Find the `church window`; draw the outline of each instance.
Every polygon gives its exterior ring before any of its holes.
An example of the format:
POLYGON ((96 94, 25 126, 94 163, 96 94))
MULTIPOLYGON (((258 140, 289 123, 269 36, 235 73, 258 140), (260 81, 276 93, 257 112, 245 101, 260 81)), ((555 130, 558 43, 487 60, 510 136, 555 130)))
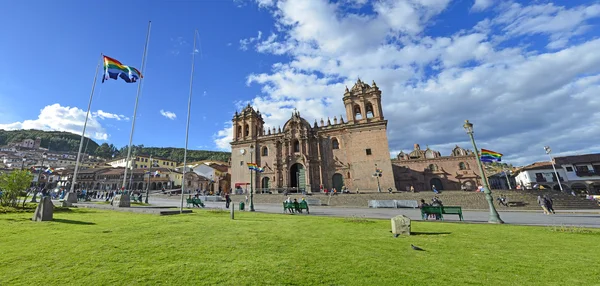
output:
POLYGON ((372 155, 372 152, 370 148, 366 149, 366 155, 372 155))
POLYGON ((366 118, 373 118, 374 116, 374 114, 373 107, 371 103, 367 103, 366 106, 366 118))
POLYGON ((244 162, 245 161, 240 161, 240 166, 243 166, 244 162))
POLYGON ((262 146, 262 156, 268 156, 268 149, 265 145, 263 148, 262 146))
POLYGON ((332 141, 332 149, 339 149, 339 141, 335 138, 333 138, 332 141))
POLYGON ((351 178, 351 176, 350 172, 347 172, 347 178, 351 178))
POLYGON ((466 169, 466 164, 464 162, 460 162, 459 165, 459 169, 462 170, 466 170, 467 168, 466 169))
POLYGON ((300 145, 298 140, 295 140, 293 144, 293 148, 294 152, 300 152, 300 145))
POLYGON ((354 112, 354 118, 358 120, 362 119, 362 114, 361 109, 359 105, 355 105, 353 108, 354 112))
POLYGON ((250 129, 248 124, 246 124, 245 127, 245 136, 249 136, 250 129))

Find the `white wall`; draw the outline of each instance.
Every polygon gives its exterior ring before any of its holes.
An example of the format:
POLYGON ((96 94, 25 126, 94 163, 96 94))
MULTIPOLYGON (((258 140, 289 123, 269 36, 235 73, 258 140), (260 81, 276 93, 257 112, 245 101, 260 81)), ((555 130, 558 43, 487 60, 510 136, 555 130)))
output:
MULTIPOLYGON (((521 171, 515 178, 517 184, 521 184, 526 187, 531 187, 536 184, 552 184, 556 183, 552 181, 554 170, 550 167, 549 169, 545 169, 529 170, 521 171), (548 183, 540 182, 541 183, 536 182, 536 173, 542 173, 546 179, 548 183)), ((564 170, 558 167, 557 171, 561 180, 561 184, 569 181, 564 170)))
MULTIPOLYGON (((587 176, 581 177, 577 176, 576 172, 576 168, 575 165, 567 164, 564 165, 563 164, 561 170, 566 173, 566 176, 567 180, 572 181, 583 181, 596 180, 600 180, 600 176, 587 176), (573 170, 571 172, 567 172, 567 167, 569 167, 573 170)), ((594 170, 592 164, 577 164, 577 166, 587 166, 589 170, 594 170)))

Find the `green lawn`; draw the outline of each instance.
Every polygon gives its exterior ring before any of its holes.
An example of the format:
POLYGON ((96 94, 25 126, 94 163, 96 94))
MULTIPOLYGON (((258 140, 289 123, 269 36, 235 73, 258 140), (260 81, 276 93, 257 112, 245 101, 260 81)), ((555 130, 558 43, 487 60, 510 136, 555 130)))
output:
POLYGON ((236 212, 236 220, 231 221, 227 212, 200 211, 191 215, 162 216, 83 209, 71 211, 55 213, 55 222, 37 223, 29 221, 31 213, 0 214, 0 285, 198 285, 202 284, 257 285, 459 285, 469 284, 490 285, 598 285, 600 254, 599 250, 600 231, 580 229, 552 229, 545 227, 451 223, 413 222, 413 230, 417 235, 393 239, 388 220, 369 220, 236 212), (411 250, 411 243, 427 250, 423 252, 411 250))

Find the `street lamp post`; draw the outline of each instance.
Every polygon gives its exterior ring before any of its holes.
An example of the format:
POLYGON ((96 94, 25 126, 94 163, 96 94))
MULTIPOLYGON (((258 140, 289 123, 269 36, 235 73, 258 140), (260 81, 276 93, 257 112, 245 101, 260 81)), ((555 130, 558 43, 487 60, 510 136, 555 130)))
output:
POLYGON ((476 159, 480 172, 484 186, 484 190, 485 196, 489 206, 489 216, 488 223, 496 223, 500 224, 504 223, 497 212, 493 203, 493 199, 490 187, 489 187, 480 158, 479 152, 477 148, 473 134, 473 124, 466 120, 463 126, 465 130, 469 136, 472 144, 475 151, 476 159))
MULTIPOLYGON (((146 190, 146 194, 145 203, 148 204, 149 202, 148 198, 149 196, 150 177, 152 172, 152 168, 154 164, 154 161, 151 154, 150 157, 150 166, 148 176, 148 181, 146 190)), ((184 167, 185 169, 185 166, 184 167)))
POLYGON ((24 168, 24 165, 27 159, 24 157, 23 156, 22 161, 21 172, 24 168))
POLYGON ((552 156, 550 155, 552 151, 550 147, 548 146, 544 146, 545 151, 548 156, 550 157, 550 161, 552 165, 554 172, 556 176, 557 181, 559 185, 560 191, 562 192, 564 191, 560 180, 559 175, 555 167, 554 160, 552 156))
MULTIPOLYGON (((251 187, 250 190, 250 211, 253 212, 255 211, 253 197, 253 185, 254 175, 253 170, 250 169, 250 173, 251 177, 250 182, 251 187)), ((250 156, 250 163, 253 163, 253 156, 254 146, 252 145, 251 144, 249 152, 250 156)))
POLYGON ((508 188, 509 190, 512 189, 511 184, 510 186, 510 181, 508 175, 509 170, 505 169, 503 170, 507 181, 508 188))
POLYGON ((42 155, 42 162, 40 167, 38 170, 36 186, 31 202, 35 203, 36 202, 37 202, 36 198, 38 191, 40 183, 41 175, 41 169, 43 168, 44 162, 47 157, 47 153, 44 152, 42 155))

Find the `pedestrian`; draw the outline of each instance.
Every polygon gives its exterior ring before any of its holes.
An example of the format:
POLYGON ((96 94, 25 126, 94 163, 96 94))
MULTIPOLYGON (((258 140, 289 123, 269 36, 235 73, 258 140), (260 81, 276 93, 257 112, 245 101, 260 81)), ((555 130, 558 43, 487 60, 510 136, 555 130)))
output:
POLYGON ((537 201, 540 206, 543 210, 544 214, 548 215, 549 213, 548 209, 547 208, 543 198, 540 196, 538 196, 537 199, 537 201))
POLYGON ((434 184, 433 186, 432 184, 432 189, 435 194, 439 194, 439 192, 434 184))
POLYGON ((544 203, 548 212, 554 214, 555 214, 555 212, 553 208, 553 201, 548 195, 544 195, 543 198, 544 203))
POLYGON ((230 194, 226 194, 225 196, 226 202, 226 208, 229 208, 231 200, 230 196, 228 195, 230 194))

